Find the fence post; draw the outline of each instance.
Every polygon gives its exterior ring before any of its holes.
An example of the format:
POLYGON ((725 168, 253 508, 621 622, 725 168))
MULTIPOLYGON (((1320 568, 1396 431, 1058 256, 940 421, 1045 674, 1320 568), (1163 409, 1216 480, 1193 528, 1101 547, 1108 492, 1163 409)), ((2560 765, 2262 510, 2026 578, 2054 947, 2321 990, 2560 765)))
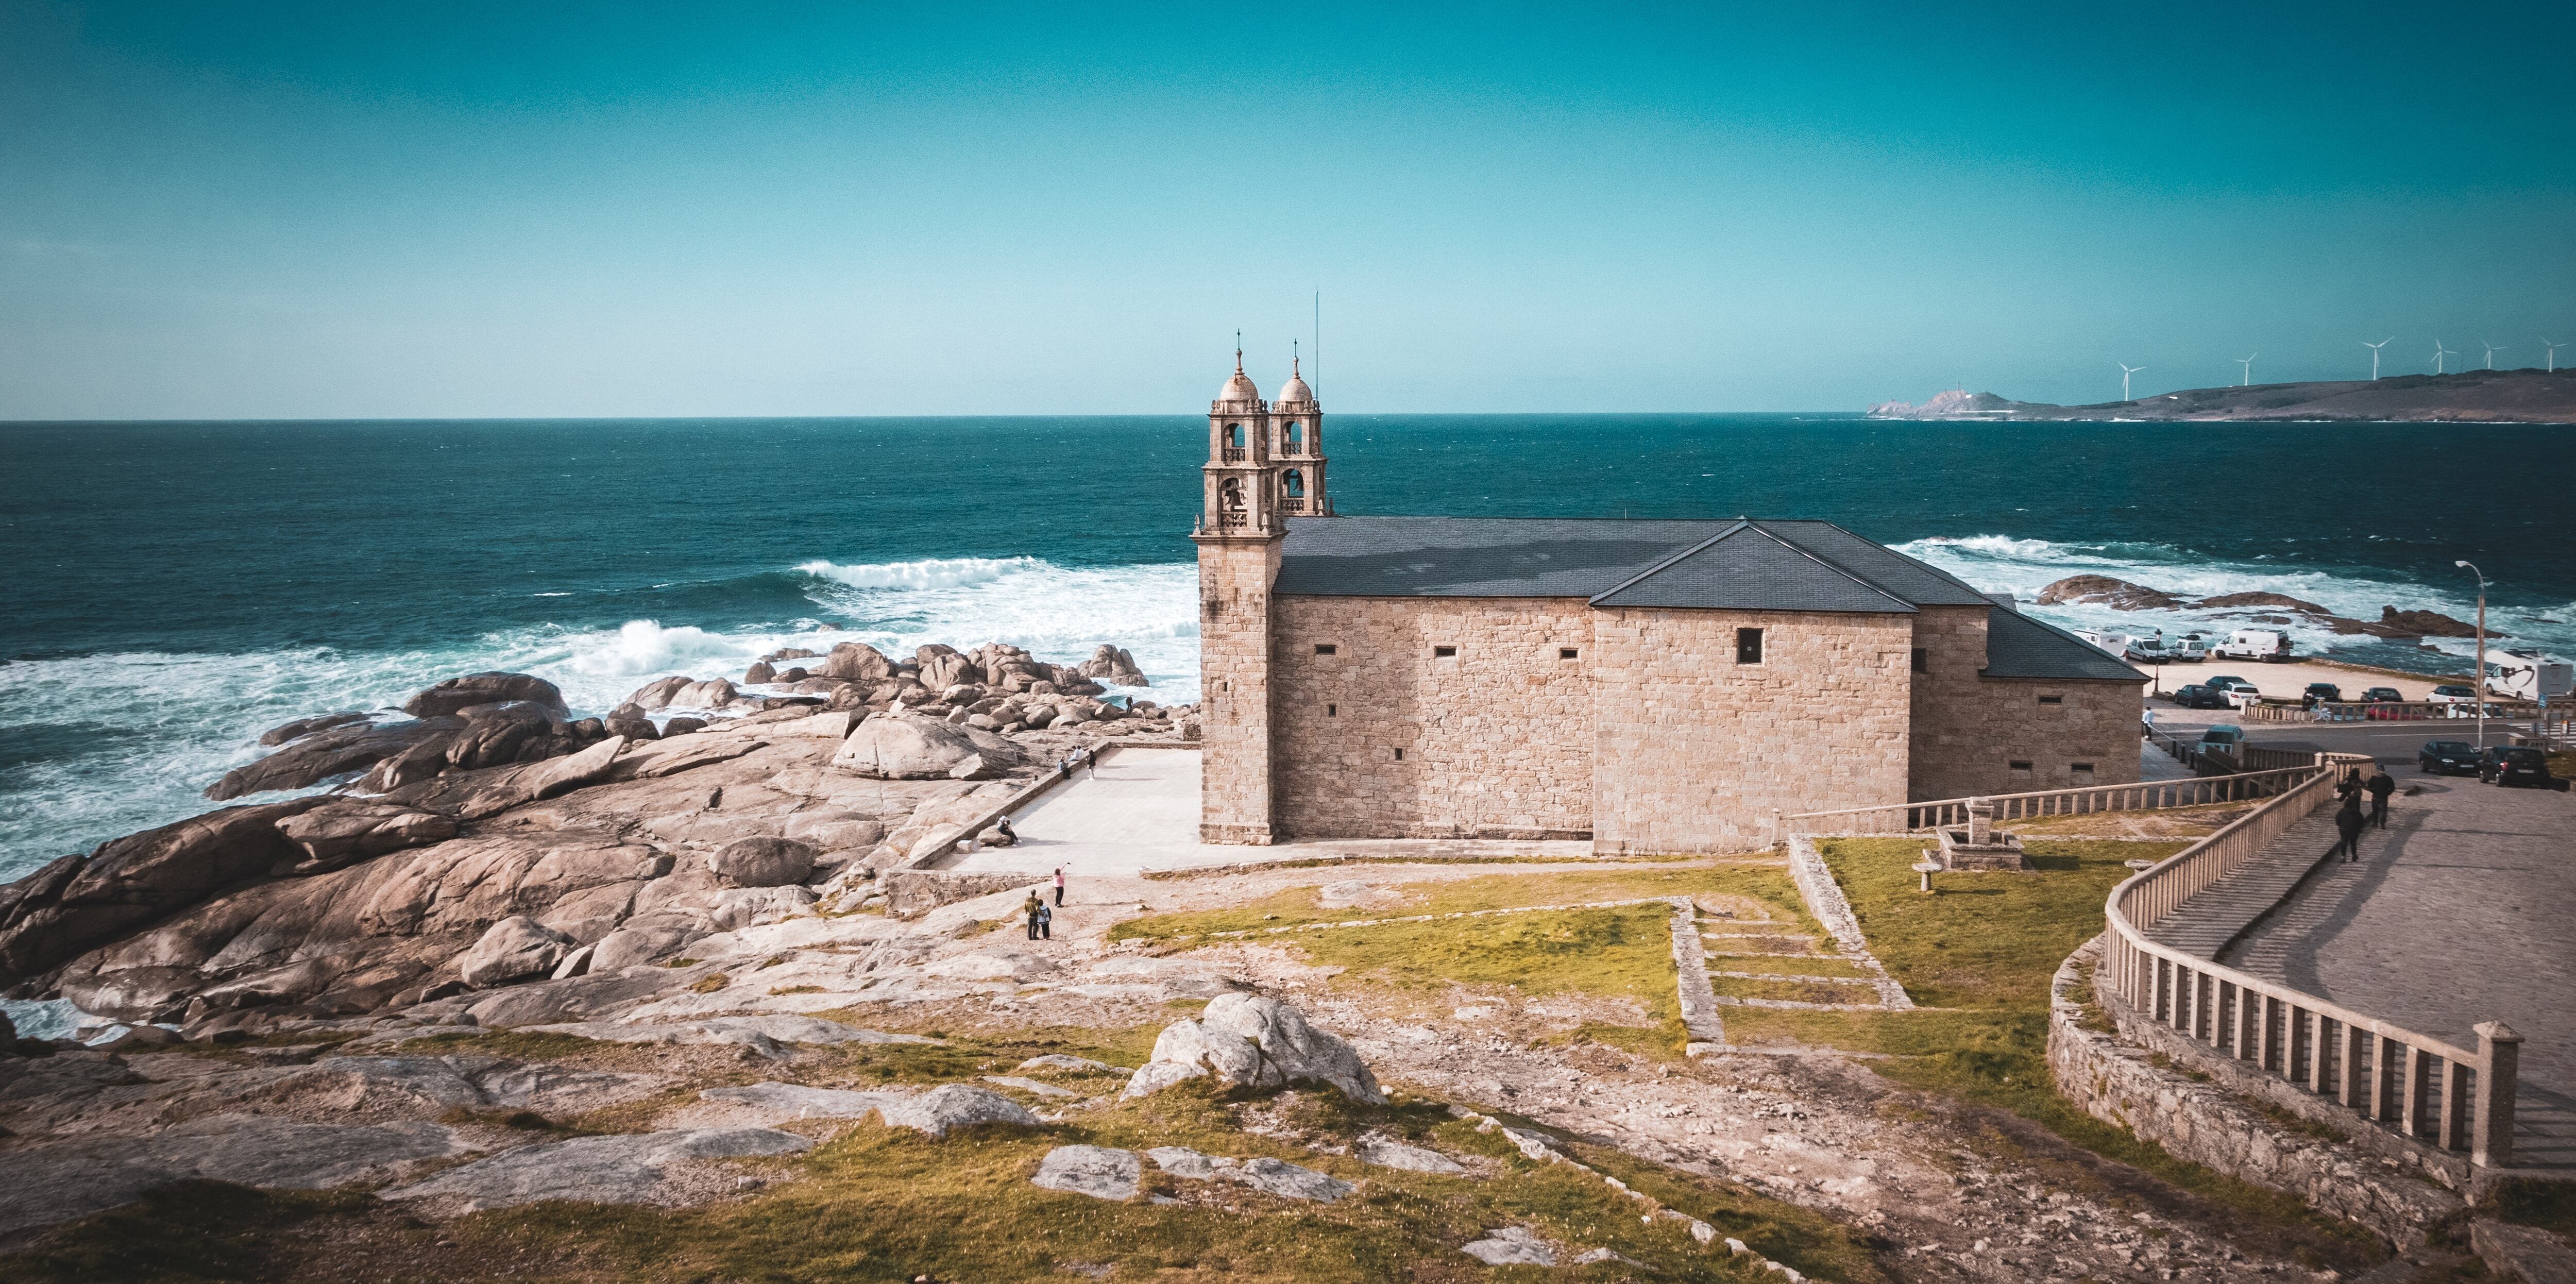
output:
POLYGON ((2511 1164, 2519 1044, 2522 1037, 2502 1023, 2490 1021, 2473 1026, 2480 1044, 2473 1118, 2471 1163, 2481 1167, 2503 1167, 2511 1164))

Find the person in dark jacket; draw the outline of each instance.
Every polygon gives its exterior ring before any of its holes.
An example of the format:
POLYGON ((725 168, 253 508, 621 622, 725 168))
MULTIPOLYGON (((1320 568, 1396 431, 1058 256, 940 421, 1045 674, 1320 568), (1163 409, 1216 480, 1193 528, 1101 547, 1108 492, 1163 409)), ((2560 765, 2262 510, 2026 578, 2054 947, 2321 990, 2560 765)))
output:
POLYGON ((2347 807, 2357 805, 2357 800, 2363 789, 2363 779, 2357 767, 2349 770, 2336 786, 2337 795, 2347 807))
POLYGON ((1044 910, 1044 903, 1036 892, 1032 891, 1028 896, 1022 908, 1026 917, 1027 938, 1033 941, 1039 939, 1041 916, 1044 910))
POLYGON ((2341 839, 2329 855, 2339 855, 2342 863, 2355 863, 2358 859, 2358 838, 2368 823, 2360 807, 2358 795, 2348 798, 2333 819, 2341 839))
POLYGON ((2369 819, 2373 827, 2386 829, 2390 797, 2398 786, 2383 766, 2375 768, 2375 772, 2365 783, 2364 787, 2371 799, 2369 819))

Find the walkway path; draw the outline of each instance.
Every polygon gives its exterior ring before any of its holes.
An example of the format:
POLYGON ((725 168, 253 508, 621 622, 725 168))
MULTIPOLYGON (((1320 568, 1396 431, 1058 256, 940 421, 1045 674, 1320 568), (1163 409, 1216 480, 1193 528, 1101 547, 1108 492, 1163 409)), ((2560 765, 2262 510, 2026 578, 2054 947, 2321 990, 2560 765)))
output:
POLYGON ((2471 779, 2418 777, 2408 770, 2399 779, 2420 794, 2395 798, 2390 830, 2365 832, 2359 864, 2318 861, 2334 840, 2329 809, 2287 832, 2264 858, 2194 898, 2151 935, 2216 961, 2474 1049, 2474 1023, 2500 1019, 2523 1035, 2516 1141, 2518 1163, 2576 1167, 2576 796, 2549 791, 2494 788, 2471 779), (2297 887, 2275 913, 2259 915, 2280 888, 2297 887))

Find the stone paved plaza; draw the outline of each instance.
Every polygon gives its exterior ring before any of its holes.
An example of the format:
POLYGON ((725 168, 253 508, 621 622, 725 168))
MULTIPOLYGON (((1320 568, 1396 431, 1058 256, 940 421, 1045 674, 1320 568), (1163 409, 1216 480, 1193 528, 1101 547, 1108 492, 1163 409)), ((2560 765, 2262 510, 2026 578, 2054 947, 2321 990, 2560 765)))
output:
POLYGON ((2259 906, 2335 843, 2329 806, 2283 836, 2262 861, 2214 887, 2159 926, 2155 936, 2204 953, 2220 928, 2253 920, 2252 929, 2217 961, 2472 1049, 2474 1023, 2500 1019, 2523 1035, 2516 1162, 2576 1167, 2576 795, 2533 789, 2499 789, 2466 777, 2427 778, 2402 765, 2391 774, 2418 794, 2393 799, 2390 829, 2364 833, 2360 864, 2319 864, 2277 913, 2255 920, 2259 906))

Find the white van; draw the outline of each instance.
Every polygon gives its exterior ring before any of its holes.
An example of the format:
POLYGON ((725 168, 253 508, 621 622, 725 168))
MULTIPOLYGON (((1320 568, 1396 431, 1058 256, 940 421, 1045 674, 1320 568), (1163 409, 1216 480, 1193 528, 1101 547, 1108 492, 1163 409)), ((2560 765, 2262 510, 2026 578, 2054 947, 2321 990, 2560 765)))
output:
POLYGON ((2174 651, 2160 633, 2152 636, 2132 637, 2127 643, 2122 653, 2125 660, 2152 664, 2170 662, 2174 659, 2174 651))
POLYGON ((2274 629, 2238 629, 2214 651, 2219 658, 2256 660, 2267 662, 2284 662, 2291 658, 2291 644, 2286 632, 2274 629))
POLYGON ((2091 629, 2074 629, 2076 636, 2115 657, 2122 657, 2132 641, 2130 635, 2114 631, 2091 629))
POLYGON ((2169 644, 2170 657, 2173 661, 2183 663, 2204 663, 2210 655, 2208 645, 2201 634, 2193 633, 2185 636, 2176 642, 2169 644))
POLYGON ((2498 655, 2491 651, 2487 667, 2486 687, 2489 693, 2517 699, 2560 701, 2576 688, 2576 665, 2549 661, 2535 652, 2509 652, 2498 655))

